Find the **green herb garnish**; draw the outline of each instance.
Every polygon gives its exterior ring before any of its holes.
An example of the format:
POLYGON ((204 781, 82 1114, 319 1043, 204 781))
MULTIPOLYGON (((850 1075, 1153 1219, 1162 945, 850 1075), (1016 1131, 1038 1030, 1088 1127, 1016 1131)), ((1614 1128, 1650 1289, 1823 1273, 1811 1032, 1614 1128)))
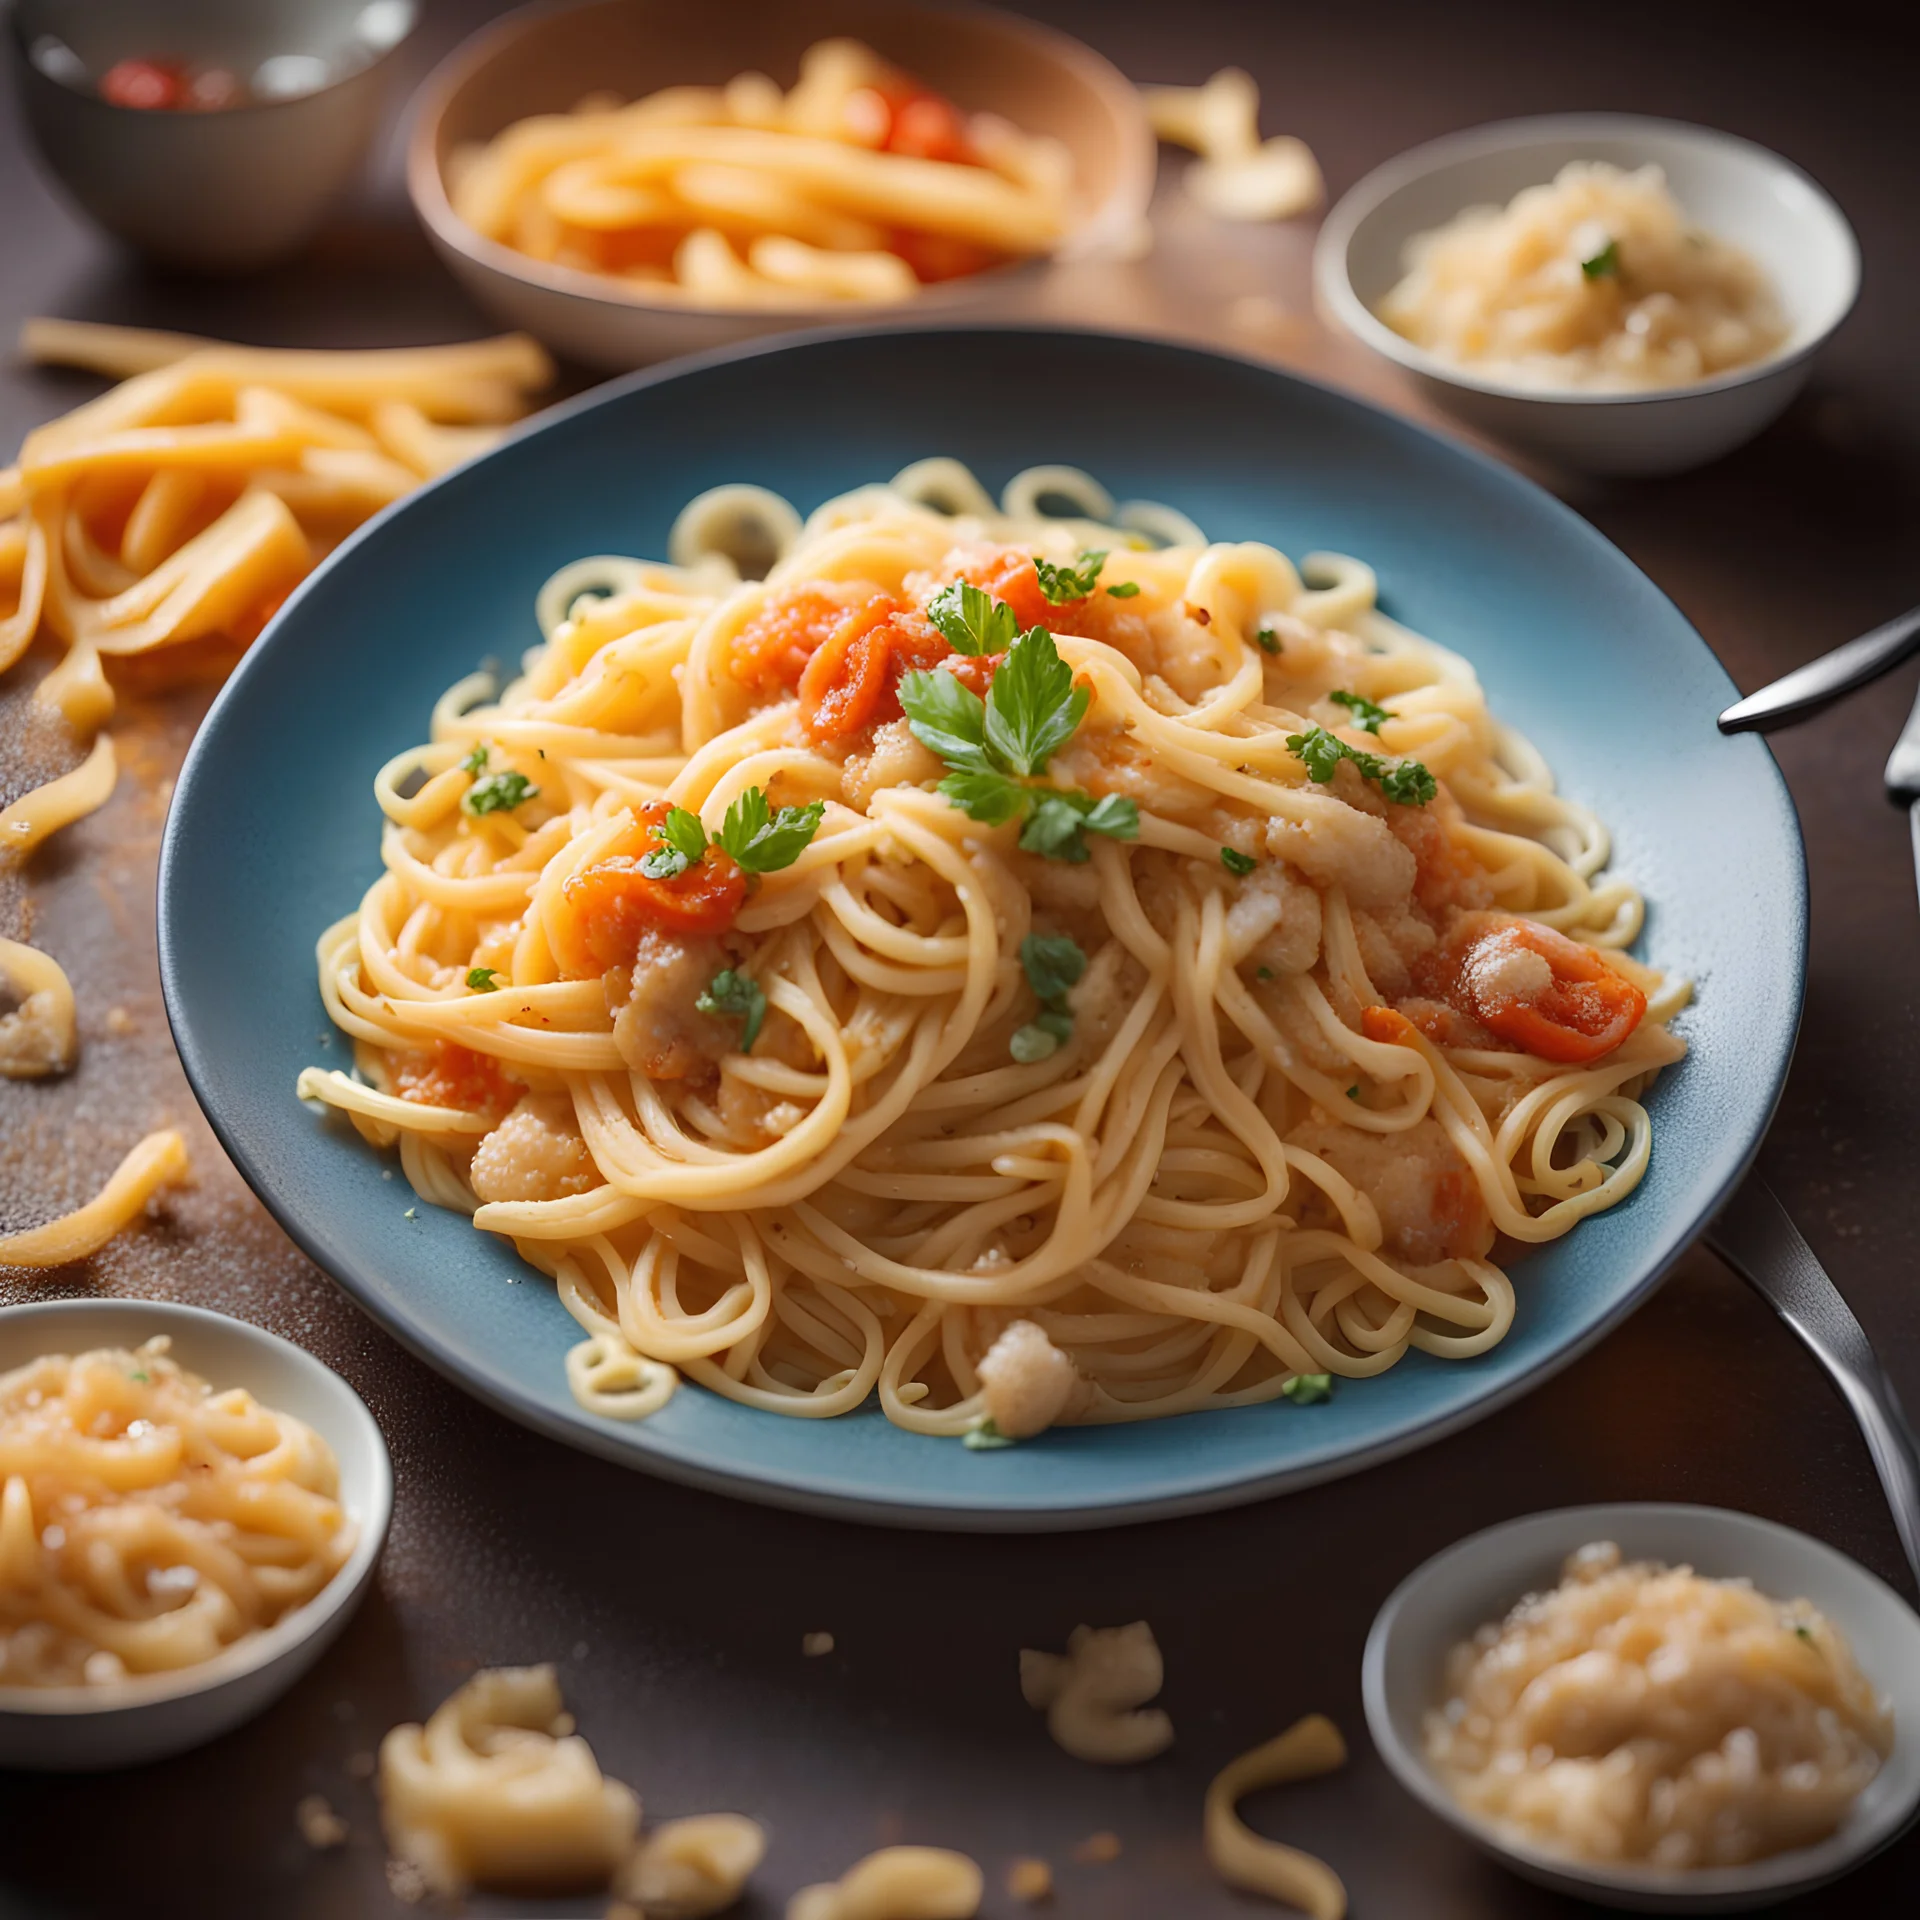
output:
POLYGON ((135 1370, 128 1374, 129 1381, 140 1384, 150 1384, 150 1376, 145 1370, 135 1370))
POLYGON ((1108 597, 1122 598, 1122 599, 1134 597, 1140 593, 1141 589, 1139 582, 1121 582, 1107 587, 1105 591, 1108 597))
POLYGON ((1595 280, 1605 277, 1618 277, 1620 271, 1617 241, 1610 237, 1603 246, 1591 256, 1582 260, 1581 270, 1586 279, 1595 280))
POLYGON ((1305 733, 1289 735, 1285 744, 1305 765, 1311 778, 1318 783, 1331 782, 1341 760, 1348 760, 1389 799, 1401 804, 1426 805, 1437 795, 1437 780, 1422 763, 1412 760, 1393 762, 1351 746, 1317 725, 1305 733))
POLYGON ((1805 1642, 1812 1643, 1814 1638, 1811 1628, 1803 1623, 1796 1623, 1793 1628, 1794 1633, 1805 1642))
POLYGON ((925 607, 930 621, 959 654, 974 656, 1004 652, 1019 634, 1018 621, 1011 607, 971 583, 958 580, 934 594, 925 607))
POLYGON ((1270 981, 1275 977, 1272 968, 1261 964, 1256 970, 1256 978, 1262 981, 1270 981))
POLYGON ((749 787, 732 803, 714 840, 750 873, 759 874, 782 870, 792 865, 811 841, 824 818, 825 802, 816 800, 803 806, 784 806, 774 811, 763 788, 749 787))
POLYGON ((1033 1064, 1049 1057, 1072 1038, 1073 1026, 1067 995, 1086 970, 1087 958, 1076 942, 1068 936, 1029 935, 1021 942, 1020 957, 1029 985, 1042 1006, 1034 1021, 1018 1029, 1010 1041, 1010 1053, 1019 1064, 1033 1064))
POLYGON ((1134 801, 1113 795, 1097 800, 1082 793, 1025 784, 1043 774, 1050 757, 1074 734, 1090 703, 1090 690, 1074 684, 1071 668, 1060 657, 1051 634, 1037 625, 1014 638, 984 700, 943 669, 915 670, 902 676, 897 694, 913 735, 952 769, 938 784, 940 793, 973 820, 995 826, 1022 820, 1021 848, 1071 862, 1086 860, 1085 832, 1092 831, 1120 840, 1138 837, 1138 811, 1134 801))
MULTIPOLYGON (((824 801, 773 809, 763 788, 749 787, 731 804, 713 841, 749 874, 758 875, 790 867, 814 836, 824 816, 824 801)), ((698 815, 676 806, 652 830, 660 844, 644 856, 640 864, 642 873, 653 879, 674 879, 702 857, 710 840, 698 815)))
POLYGON ((1327 1401, 1332 1397, 1333 1383, 1330 1374, 1317 1374, 1295 1375, 1285 1382, 1281 1390, 1283 1394, 1297 1405, 1309 1405, 1327 1401))
POLYGON ((696 1000, 698 1011, 714 1016, 741 1019, 743 1023, 741 1052, 750 1052, 761 1030, 769 1004, 758 982, 746 973, 724 968, 714 976, 709 986, 696 1000))
POLYGON ((1016 1441, 1010 1436, 1001 1433, 993 1419, 989 1417, 968 1430, 962 1437, 962 1443, 968 1450, 995 1450, 1015 1445, 1016 1441))
POLYGON ((1345 690, 1334 690, 1328 696, 1329 700, 1348 709, 1352 714, 1355 723, 1367 732, 1377 736, 1382 722, 1393 716, 1389 710, 1361 695, 1345 690))
POLYGON ((476 967, 469 968, 466 977, 466 984, 469 989, 478 992, 497 991, 500 976, 496 970, 486 967, 476 967))
POLYGON ((477 743, 458 764, 461 770, 476 778, 485 772, 489 761, 489 748, 483 743, 477 743))
POLYGON ((1281 639, 1271 628, 1261 627, 1256 631, 1255 640, 1259 648, 1270 655, 1278 655, 1282 649, 1281 639))
POLYGON ((1346 1089, 1346 1097, 1358 1104, 1360 1097, 1360 1086, 1356 1084, 1346 1089))
POLYGON ((1095 591, 1107 554, 1106 550, 1086 550, 1081 553, 1077 564, 1055 564, 1036 557, 1034 565, 1042 592, 1049 604, 1062 605, 1085 599, 1095 591))
POLYGON ((472 815, 479 816, 501 811, 511 812, 537 796, 541 790, 518 771, 510 770, 476 779, 463 797, 462 805, 472 815))
POLYGON ((1258 863, 1255 858, 1231 847, 1222 846, 1219 851, 1220 863, 1231 873, 1243 877, 1253 871, 1258 863))

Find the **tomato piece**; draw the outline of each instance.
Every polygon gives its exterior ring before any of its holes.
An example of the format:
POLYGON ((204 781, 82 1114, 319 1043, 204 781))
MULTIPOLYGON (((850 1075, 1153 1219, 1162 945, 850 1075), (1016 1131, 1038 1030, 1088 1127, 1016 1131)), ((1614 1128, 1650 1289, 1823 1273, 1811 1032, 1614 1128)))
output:
POLYGON ((1009 255, 961 237, 903 227, 889 230, 885 247, 904 261, 921 284, 934 284, 975 274, 1004 262, 1009 255))
POLYGON ((1362 1035, 1372 1041, 1384 1044, 1409 1044, 1416 1030, 1411 1020, 1396 1010, 1385 1006, 1374 1006, 1364 1010, 1361 1023, 1362 1035))
POLYGON ((848 604, 820 585, 803 585, 773 593, 732 637, 727 654, 730 676, 743 685, 762 694, 785 693, 798 685, 812 656, 847 616, 848 604))
POLYGON ((951 102, 929 90, 914 90, 888 102, 892 109, 891 122, 885 145, 893 153, 953 164, 978 165, 978 159, 972 147, 963 116, 951 102))
POLYGON ((104 100, 117 106, 141 110, 164 110, 180 107, 186 76, 175 63, 137 59, 118 61, 99 81, 99 93, 104 100))
POLYGON ((485 1114, 497 1121, 514 1105, 523 1088, 507 1078, 495 1057, 473 1051, 451 1042, 438 1041, 421 1051, 410 1051, 396 1055, 392 1071, 397 1096, 410 1102, 485 1114))
MULTIPOLYGON (((1047 601, 1040 585, 1031 554, 1011 546, 971 560, 961 568, 959 576, 1008 604, 1023 628, 1039 625, 1049 627, 1060 617, 1060 608, 1047 601)), ((1065 603, 1076 607, 1080 602, 1065 603)))
MULTIPOLYGON (((649 831, 643 852, 609 855, 569 877, 561 895, 575 915, 575 926, 555 956, 569 977, 586 978, 632 962, 643 936, 656 931, 672 934, 719 933, 731 926, 747 893, 747 875, 725 850, 710 843, 699 859, 673 877, 657 878, 644 872, 642 863, 662 842, 649 831)), ((643 831, 663 825, 669 809, 666 802, 653 802, 637 810, 643 831)))
POLYGON ((1441 997, 1501 1040, 1540 1059, 1568 1065, 1592 1061, 1622 1045, 1646 1013, 1646 996, 1597 951, 1539 923, 1491 914, 1465 915, 1437 957, 1441 997))
POLYGON ((893 596, 881 593, 844 617, 808 662, 799 684, 801 721, 810 737, 821 742, 854 734, 873 724, 888 690, 892 653, 889 622, 901 605, 893 596))

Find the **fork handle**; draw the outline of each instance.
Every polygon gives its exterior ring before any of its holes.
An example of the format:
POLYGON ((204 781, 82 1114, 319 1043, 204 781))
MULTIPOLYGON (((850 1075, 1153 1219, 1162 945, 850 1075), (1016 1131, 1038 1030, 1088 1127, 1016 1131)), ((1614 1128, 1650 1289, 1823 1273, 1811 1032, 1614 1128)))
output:
POLYGON ((1920 1585, 1920 1448, 1894 1389, 1858 1321, 1778 1199, 1757 1175, 1751 1173, 1705 1234, 1706 1243, 1762 1295, 1823 1366, 1857 1421, 1887 1497, 1897 1531, 1915 1579, 1920 1585))

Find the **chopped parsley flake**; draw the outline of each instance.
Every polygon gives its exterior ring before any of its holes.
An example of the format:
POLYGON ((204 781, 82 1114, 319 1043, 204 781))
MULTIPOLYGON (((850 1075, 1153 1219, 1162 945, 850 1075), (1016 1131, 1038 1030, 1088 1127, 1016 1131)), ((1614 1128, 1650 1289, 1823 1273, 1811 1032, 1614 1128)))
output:
POLYGON ((477 743, 458 764, 461 770, 476 778, 485 773, 489 759, 489 748, 483 743, 477 743))
POLYGON ((983 1420, 965 1433, 962 1437, 962 1445, 970 1450, 997 1450, 1018 1444, 1013 1438, 1000 1432, 995 1422, 990 1417, 983 1420))
POLYGON ((1068 936, 1029 935, 1021 942, 1020 957, 1029 985, 1042 1006, 1034 1021, 1018 1029, 1010 1040, 1009 1053, 1020 1064, 1033 1064, 1050 1057, 1072 1038, 1073 1022, 1066 995, 1084 974, 1088 960, 1076 942, 1068 936))
POLYGON ((1378 735, 1381 723, 1393 716, 1389 710, 1361 695, 1345 690, 1334 690, 1328 696, 1330 701, 1349 709, 1356 724, 1370 734, 1378 735))
MULTIPOLYGON (((773 810, 764 789, 751 786, 732 803, 713 841, 749 874, 758 875, 790 867, 812 839, 824 816, 824 801, 773 810)), ((690 811, 676 806, 652 829, 659 844, 640 861, 642 874, 657 881, 675 878, 701 859, 710 841, 701 819, 690 811)))
POLYGON ((1106 550, 1086 550, 1081 553, 1077 564, 1056 564, 1036 558, 1034 566, 1044 596, 1050 604, 1063 605, 1084 599, 1095 591, 1107 554, 1106 550))
POLYGON ((1317 725, 1302 734, 1288 735, 1286 745, 1304 764, 1315 783, 1331 782, 1341 760, 1348 760, 1390 800, 1400 804, 1427 805, 1437 795, 1437 782, 1428 768, 1416 760, 1390 761, 1349 745, 1317 725))
POLYGON ((1599 250, 1581 262, 1581 272, 1587 280, 1596 280, 1605 277, 1618 277, 1620 270, 1617 241, 1610 237, 1599 250))
POLYGON ((1256 631, 1255 638, 1256 643, 1263 652, 1277 656, 1282 651, 1282 644, 1278 635, 1273 629, 1263 626, 1256 631))
POLYGON ((1125 599, 1137 596, 1141 590, 1139 582, 1121 582, 1107 587, 1105 591, 1108 597, 1125 599))
POLYGON ((510 812, 539 795, 540 789, 517 771, 510 770, 478 778, 467 790, 461 805, 472 815, 479 816, 497 812, 510 812))
POLYGON ((500 977, 496 969, 475 966, 469 969, 466 976, 466 984, 469 989, 478 992, 494 991, 498 989, 500 977))
POLYGON ((749 1053, 762 1028, 768 1005, 764 991, 750 975, 733 969, 723 969, 715 975, 708 988, 697 998, 696 1007, 700 1012, 724 1018, 740 1018, 743 1022, 741 1052, 749 1053))
POLYGON ((145 1370, 135 1370, 128 1374, 129 1381, 140 1384, 150 1384, 150 1376, 145 1370))
POLYGON ((1250 874, 1258 864, 1255 858, 1231 847, 1222 846, 1219 851, 1220 863, 1230 872, 1238 876, 1250 874))
POLYGON ((1333 1381, 1329 1374, 1294 1375, 1281 1388, 1283 1394, 1297 1405, 1309 1405, 1327 1401, 1332 1397, 1333 1381))

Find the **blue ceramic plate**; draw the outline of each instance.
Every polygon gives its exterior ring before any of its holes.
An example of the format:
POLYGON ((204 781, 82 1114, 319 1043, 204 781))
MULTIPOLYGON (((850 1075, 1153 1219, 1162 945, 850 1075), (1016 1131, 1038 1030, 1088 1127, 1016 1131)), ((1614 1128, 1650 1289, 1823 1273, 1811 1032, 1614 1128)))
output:
POLYGON ((171 807, 160 874, 160 960, 173 1031, 199 1100, 240 1169, 294 1239, 385 1327, 432 1364, 511 1417, 615 1461, 763 1501, 890 1522, 984 1530, 1089 1526, 1244 1502, 1404 1452, 1536 1386, 1642 1301, 1735 1182, 1762 1138, 1790 1057, 1804 976, 1805 879, 1797 824, 1781 776, 1757 737, 1719 737, 1713 719, 1735 691, 1697 634, 1653 585, 1583 521, 1516 475, 1388 414, 1268 368, 1173 345, 1062 330, 932 330, 814 336, 704 359, 602 388, 400 504, 343 546, 295 595, 218 699, 189 756, 171 807), (723 480, 764 483, 805 508, 933 452, 960 456, 993 488, 1028 464, 1066 461, 1095 473, 1119 496, 1170 501, 1216 537, 1353 553, 1377 567, 1386 611, 1473 659, 1495 707, 1541 745, 1567 790, 1595 806, 1616 831, 1616 863, 1652 901, 1644 952, 1701 987, 1683 1022, 1693 1056, 1658 1083, 1653 1168, 1632 1199, 1518 1263, 1516 1329, 1487 1357, 1453 1364, 1420 1355, 1309 1410, 1291 1404, 1068 1432, 996 1453, 905 1434, 872 1412, 830 1421, 783 1419, 684 1388, 658 1417, 624 1426, 579 1410, 561 1364, 577 1332, 547 1283, 462 1219, 421 1204, 357 1136, 295 1100, 299 1068, 342 1059, 315 987, 314 939, 379 873, 375 769, 424 735, 431 702, 484 658, 515 658, 535 639, 534 592, 562 562, 599 551, 659 555, 681 504, 723 480))

